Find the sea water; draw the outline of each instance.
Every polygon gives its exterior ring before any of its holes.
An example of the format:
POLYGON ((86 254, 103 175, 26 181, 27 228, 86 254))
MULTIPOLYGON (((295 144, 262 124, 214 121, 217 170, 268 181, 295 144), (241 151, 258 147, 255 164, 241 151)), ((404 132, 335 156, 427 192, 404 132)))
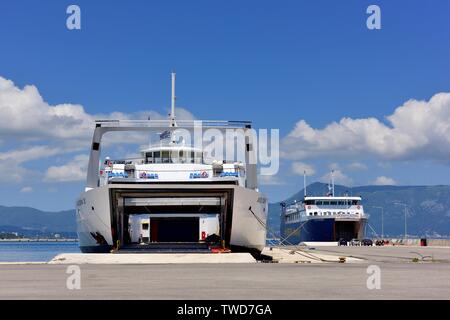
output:
POLYGON ((78 242, 29 242, 10 241, 6 242, 0 242, 0 262, 46 262, 50 260, 59 253, 79 253, 80 251, 78 246, 78 242))

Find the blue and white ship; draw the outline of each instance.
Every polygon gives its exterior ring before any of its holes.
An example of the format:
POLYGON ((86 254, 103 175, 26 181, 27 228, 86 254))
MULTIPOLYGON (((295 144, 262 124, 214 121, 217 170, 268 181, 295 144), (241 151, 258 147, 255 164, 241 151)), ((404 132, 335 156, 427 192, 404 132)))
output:
POLYGON ((306 196, 306 187, 303 201, 295 201, 290 204, 282 203, 281 224, 280 228, 281 236, 285 244, 291 244, 295 245, 304 242, 331 242, 343 240, 349 241, 353 239, 363 239, 368 218, 361 203, 362 198, 357 196, 335 196, 334 191, 334 183, 330 183, 326 196, 306 196))

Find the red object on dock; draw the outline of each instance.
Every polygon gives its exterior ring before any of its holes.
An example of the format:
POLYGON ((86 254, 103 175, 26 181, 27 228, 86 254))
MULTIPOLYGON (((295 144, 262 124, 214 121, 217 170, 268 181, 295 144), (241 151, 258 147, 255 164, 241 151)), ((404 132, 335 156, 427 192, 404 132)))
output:
POLYGON ((210 247, 211 253, 230 253, 231 251, 231 250, 227 248, 217 247, 212 247, 211 249, 210 247))

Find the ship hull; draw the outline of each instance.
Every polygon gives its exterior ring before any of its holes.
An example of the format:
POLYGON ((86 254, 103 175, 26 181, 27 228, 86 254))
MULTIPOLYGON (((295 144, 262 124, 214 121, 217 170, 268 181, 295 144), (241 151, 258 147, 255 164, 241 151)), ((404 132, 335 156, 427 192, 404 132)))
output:
MULTIPOLYGON (((84 253, 90 253, 109 252, 113 249, 119 249, 124 248, 126 244, 125 228, 122 221, 127 220, 127 210, 135 210, 137 209, 117 206, 129 193, 141 197, 154 197, 161 194, 170 199, 181 194, 206 196, 212 191, 223 195, 222 201, 226 203, 226 208, 221 213, 221 226, 223 230, 221 242, 225 247, 241 251, 247 251, 253 253, 262 251, 265 245, 266 232, 265 225, 267 217, 267 200, 260 192, 235 185, 211 184, 207 185, 171 184, 162 185, 111 184, 89 190, 81 194, 76 206, 77 228, 80 250, 84 253)), ((187 213, 173 206, 174 211, 179 210, 178 218, 187 213)), ((142 208, 149 212, 154 208, 142 208)))
POLYGON ((282 239, 286 239, 285 243, 295 245, 304 242, 333 242, 342 239, 349 241, 353 239, 363 239, 365 235, 366 219, 362 219, 350 221, 331 218, 325 218, 321 219, 309 219, 309 220, 286 224, 281 231, 282 239))

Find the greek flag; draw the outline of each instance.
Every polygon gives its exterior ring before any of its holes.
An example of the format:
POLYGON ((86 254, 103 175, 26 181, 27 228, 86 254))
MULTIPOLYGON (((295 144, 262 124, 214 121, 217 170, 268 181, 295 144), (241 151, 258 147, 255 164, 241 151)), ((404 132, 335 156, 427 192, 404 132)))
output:
POLYGON ((160 140, 162 140, 167 139, 171 137, 171 132, 167 130, 161 133, 160 134, 160 140))

